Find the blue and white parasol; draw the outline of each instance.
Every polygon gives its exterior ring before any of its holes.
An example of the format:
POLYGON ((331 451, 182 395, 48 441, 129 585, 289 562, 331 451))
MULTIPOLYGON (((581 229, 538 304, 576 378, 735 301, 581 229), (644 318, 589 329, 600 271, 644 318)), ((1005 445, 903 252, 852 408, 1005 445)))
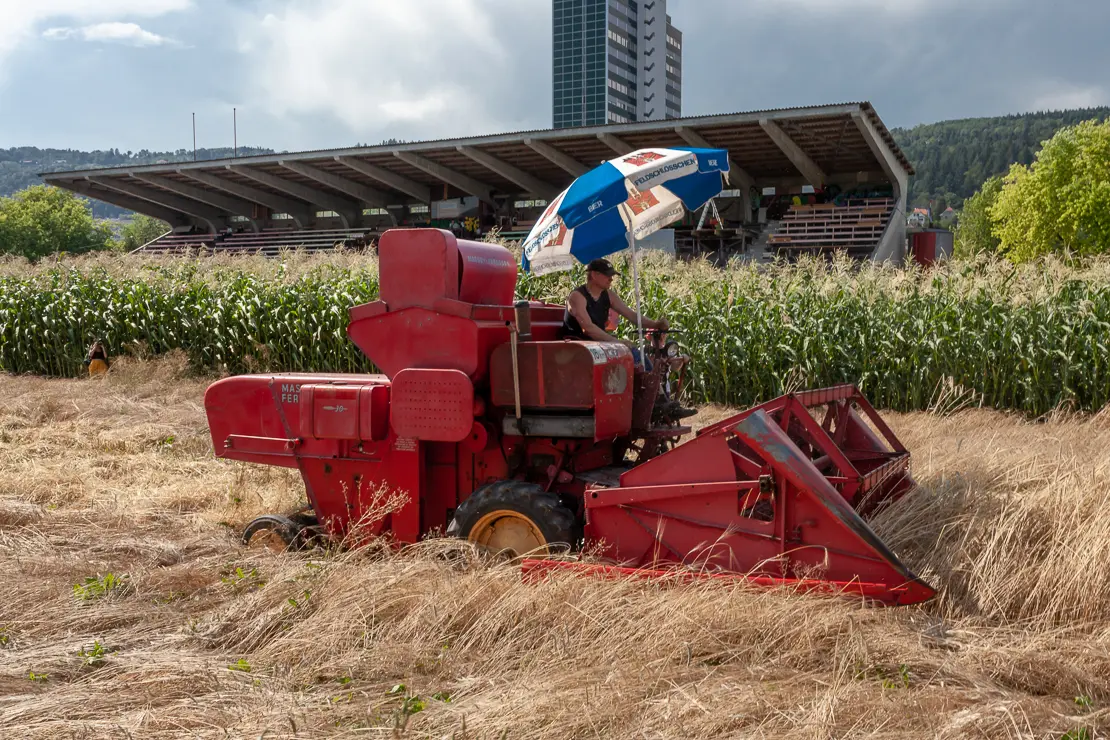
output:
MULTIPOLYGON (((650 148, 639 150, 604 163, 583 175, 552 201, 523 243, 522 268, 537 275, 570 269, 577 263, 585 264, 594 259, 630 249, 638 316, 640 304, 636 240, 643 239, 704 205, 722 191, 722 174, 727 182, 729 152, 719 149, 679 148, 650 148)), ((638 322, 641 350, 643 346, 642 325, 638 322)))

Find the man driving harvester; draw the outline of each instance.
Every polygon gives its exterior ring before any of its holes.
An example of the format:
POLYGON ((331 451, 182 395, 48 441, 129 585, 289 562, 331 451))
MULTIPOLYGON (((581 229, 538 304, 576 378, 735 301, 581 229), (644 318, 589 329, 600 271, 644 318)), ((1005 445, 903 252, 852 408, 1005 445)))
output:
MULTIPOLYGON (((608 260, 602 258, 591 261, 587 266, 587 282, 570 293, 567 299, 562 334, 564 339, 622 343, 631 349, 637 368, 642 365, 645 371, 651 372, 652 368, 647 358, 643 358, 635 342, 617 338, 605 331, 611 309, 635 325, 637 321, 637 313, 629 307, 611 287, 613 278, 619 274, 608 260)), ((671 418, 680 419, 695 415, 697 410, 685 408, 661 394, 657 400, 657 406, 663 407, 671 418)), ((656 319, 640 316, 643 328, 662 332, 668 331, 669 325, 665 318, 656 319)))

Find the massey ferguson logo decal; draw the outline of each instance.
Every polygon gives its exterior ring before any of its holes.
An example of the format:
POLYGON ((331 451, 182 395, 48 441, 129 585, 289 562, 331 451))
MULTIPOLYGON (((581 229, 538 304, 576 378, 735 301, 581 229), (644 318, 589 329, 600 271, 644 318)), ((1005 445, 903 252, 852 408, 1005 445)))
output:
POLYGON ((659 199, 650 191, 634 191, 628 200, 627 205, 634 215, 639 215, 647 211, 660 203, 659 199))
POLYGON ((643 166, 653 162, 664 158, 664 156, 652 151, 647 151, 632 155, 624 159, 623 162, 637 166, 643 166))

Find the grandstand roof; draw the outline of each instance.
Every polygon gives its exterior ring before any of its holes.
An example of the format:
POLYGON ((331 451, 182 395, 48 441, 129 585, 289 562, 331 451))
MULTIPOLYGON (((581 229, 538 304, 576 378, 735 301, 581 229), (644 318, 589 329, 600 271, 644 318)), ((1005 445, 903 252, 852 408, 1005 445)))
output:
POLYGON ((903 177, 914 170, 869 102, 821 106, 692 117, 661 121, 510 133, 463 138, 165 164, 46 173, 40 175, 47 183, 169 221, 174 224, 225 224, 231 215, 259 218, 260 209, 290 213, 302 227, 309 227, 317 210, 331 210, 356 221, 363 208, 420 203, 472 194, 494 205, 499 199, 526 196, 548 199, 569 185, 575 177, 603 161, 639 148, 687 145, 727 148, 733 164, 733 186, 741 187, 801 177, 809 182, 838 174, 868 172, 903 177))

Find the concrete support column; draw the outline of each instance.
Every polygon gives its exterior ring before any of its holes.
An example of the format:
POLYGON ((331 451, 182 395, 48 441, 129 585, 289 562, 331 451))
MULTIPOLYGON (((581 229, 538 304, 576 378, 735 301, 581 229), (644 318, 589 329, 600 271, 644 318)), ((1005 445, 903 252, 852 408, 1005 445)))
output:
POLYGON ((908 185, 909 175, 882 138, 867 115, 862 111, 852 112, 852 118, 893 186, 895 209, 890 222, 882 239, 872 256, 872 260, 878 262, 890 262, 897 265, 904 264, 906 256, 906 211, 908 200, 908 185))

